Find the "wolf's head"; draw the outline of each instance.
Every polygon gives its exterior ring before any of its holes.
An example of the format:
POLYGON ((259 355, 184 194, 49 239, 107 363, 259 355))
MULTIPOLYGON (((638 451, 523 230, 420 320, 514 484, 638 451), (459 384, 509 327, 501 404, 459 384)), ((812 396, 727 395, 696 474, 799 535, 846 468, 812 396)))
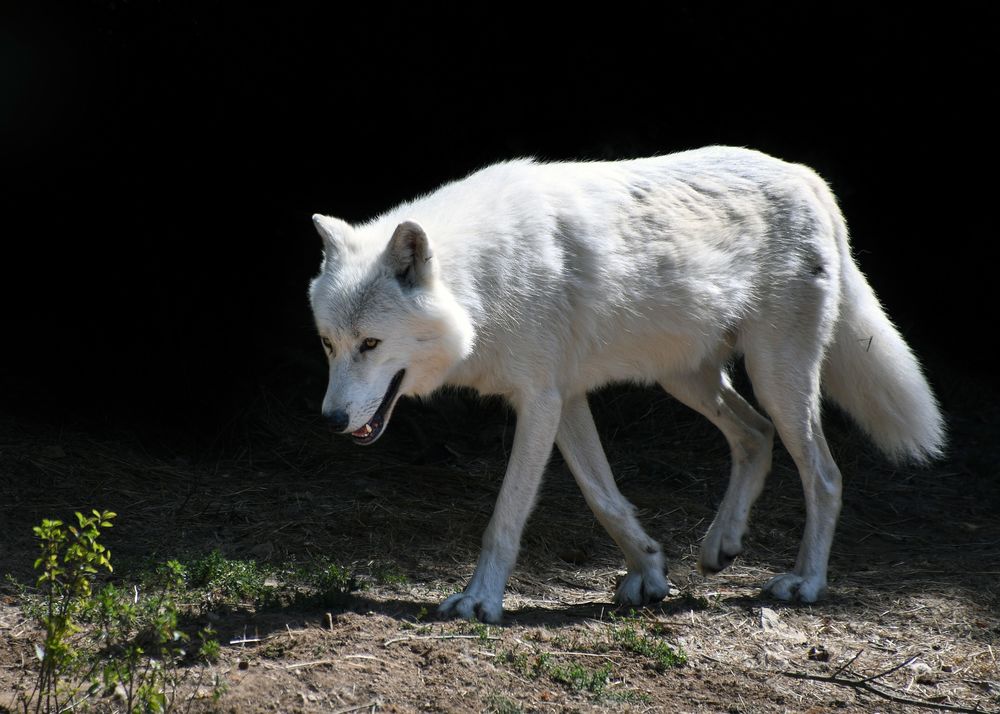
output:
POLYGON ((381 436, 399 396, 427 394, 442 385, 449 371, 472 351, 473 331, 469 318, 440 279, 430 242, 422 227, 410 221, 399 224, 387 240, 377 223, 357 229, 338 219, 317 215, 312 217, 324 243, 324 257, 319 275, 310 284, 310 298, 316 325, 329 361, 329 383, 321 411, 336 432, 349 434, 358 444, 371 444, 381 436))

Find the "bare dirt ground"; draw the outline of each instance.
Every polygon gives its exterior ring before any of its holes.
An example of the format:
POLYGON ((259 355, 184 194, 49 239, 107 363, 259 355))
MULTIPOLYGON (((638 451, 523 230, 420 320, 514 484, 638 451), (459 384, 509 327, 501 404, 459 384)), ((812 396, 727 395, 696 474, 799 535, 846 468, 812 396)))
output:
MULTIPOLYGON (((760 598, 760 583, 793 564, 804 513, 797 473, 779 445, 766 491, 758 503, 742 557, 720 576, 700 577, 695 568, 697 547, 726 485, 728 452, 721 436, 697 416, 652 390, 615 389, 592 399, 621 490, 639 507, 643 523, 665 546, 677 592, 660 605, 634 613, 615 611, 609 600, 623 561, 589 511, 557 453, 553 456, 537 510, 528 525, 501 628, 434 619, 432 610, 470 576, 512 439, 514 418, 497 404, 455 395, 401 406, 381 443, 365 450, 327 436, 310 406, 265 395, 228 440, 242 447, 196 458, 150 447, 135 435, 112 439, 0 419, 0 571, 30 584, 35 550, 30 528, 41 519, 92 507, 118 511, 117 525, 107 538, 120 578, 154 560, 212 551, 269 565, 323 555, 352 569, 361 585, 343 609, 206 608, 197 615, 214 625, 224 646, 215 670, 228 686, 218 703, 189 690, 194 711, 257 712, 567 711, 806 712, 1000 711, 1000 494, 997 395, 957 382, 940 390, 951 416, 951 457, 929 469, 896 468, 875 455, 853 428, 832 412, 827 419, 828 436, 845 477, 845 503, 831 565, 831 596, 815 606, 787 605, 760 598), (665 649, 686 655, 681 666, 659 667, 654 653, 665 649)), ((37 631, 23 611, 13 588, 0 584, 0 709, 30 677, 37 631)))

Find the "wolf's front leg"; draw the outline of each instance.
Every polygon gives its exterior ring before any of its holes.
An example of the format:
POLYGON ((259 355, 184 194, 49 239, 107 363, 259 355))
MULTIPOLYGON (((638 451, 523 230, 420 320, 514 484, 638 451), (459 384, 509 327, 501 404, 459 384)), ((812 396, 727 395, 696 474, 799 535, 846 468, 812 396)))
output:
POLYGON ((542 475, 552 449, 561 414, 561 400, 558 392, 553 389, 537 393, 520 401, 512 451, 493 515, 483 536, 481 554, 471 580, 465 590, 446 599, 439 608, 439 614, 496 623, 502 619, 504 588, 516 561, 523 528, 534 504, 542 475))

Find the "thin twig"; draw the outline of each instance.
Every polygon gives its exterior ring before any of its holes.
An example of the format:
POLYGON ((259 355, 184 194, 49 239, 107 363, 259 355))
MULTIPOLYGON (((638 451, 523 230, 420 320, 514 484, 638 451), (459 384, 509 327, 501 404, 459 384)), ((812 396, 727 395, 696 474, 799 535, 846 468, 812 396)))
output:
POLYGON ((495 640, 499 640, 499 637, 492 636, 470 635, 440 635, 418 636, 407 636, 386 640, 383 644, 384 647, 394 643, 413 640, 437 640, 460 639, 472 639, 495 640))
POLYGON ((836 677, 842 673, 856 661, 864 651, 864 648, 862 648, 845 664, 841 667, 836 670, 831 676, 836 677))
POLYGON ((573 651, 554 651, 548 654, 556 655, 575 656, 592 657, 608 659, 614 659, 611 655, 600 653, 592 653, 573 651))
POLYGON ((289 670, 331 664, 335 664, 337 660, 330 659, 322 660, 300 663, 295 663, 285 666, 284 669, 289 670))
POLYGON ((860 680, 860 682, 865 683, 873 681, 898 670, 915 660, 919 655, 919 653, 912 656, 903 662, 893 667, 878 674, 860 680))
POLYGON ((997 710, 989 711, 978 708, 972 709, 966 707, 900 697, 880 690, 870 684, 868 680, 857 680, 834 677, 782 671, 780 674, 795 679, 816 681, 850 687, 862 690, 896 703, 925 708, 959 712, 970 714, 1000 714, 997 710))
POLYGON ((372 700, 369 702, 364 704, 338 709, 333 711, 332 714, 346 714, 368 708, 374 707, 378 704, 377 700, 372 700))

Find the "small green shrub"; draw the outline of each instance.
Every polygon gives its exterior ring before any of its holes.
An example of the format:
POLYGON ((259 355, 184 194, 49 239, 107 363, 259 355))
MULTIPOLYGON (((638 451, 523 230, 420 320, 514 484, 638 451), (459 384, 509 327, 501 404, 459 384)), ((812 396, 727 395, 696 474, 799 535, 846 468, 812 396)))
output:
POLYGON ((283 568, 266 568, 253 560, 228 559, 216 550, 179 566, 179 573, 190 592, 201 599, 205 608, 228 607, 248 607, 256 609, 268 609, 292 606, 303 608, 342 608, 349 603, 352 592, 359 588, 359 583, 347 568, 322 560, 306 564, 289 565, 283 568))
MULTIPOLYGON (((94 511, 88 516, 76 512, 76 526, 47 518, 33 530, 40 543, 41 555, 35 562, 39 595, 34 601, 24 593, 25 611, 35 613, 45 633, 42 643, 35 646, 40 668, 32 691, 19 695, 18 705, 25 713, 64 712, 81 706, 86 699, 102 695, 120 697, 127 712, 169 712, 175 709, 177 688, 192 672, 186 665, 215 661, 221 650, 210 629, 199 631, 195 641, 179 627, 179 612, 176 595, 184 586, 185 570, 176 560, 158 567, 141 592, 137 586, 126 591, 109 582, 95 593, 96 578, 101 570, 112 571, 111 554, 99 540, 103 529, 111 528, 115 513, 94 511)), ((220 697, 225 688, 215 679, 213 693, 220 697)), ((198 669, 199 685, 206 671, 198 669)))
POLYGON ((374 582, 378 584, 397 587, 405 585, 409 583, 409 578, 395 563, 378 561, 371 565, 371 575, 374 582))
POLYGON ((350 593, 358 588, 358 584, 356 580, 346 568, 338 565, 325 563, 317 568, 305 578, 306 582, 316 590, 313 596, 315 604, 321 607, 344 607, 350 599, 350 593))
POLYGON ((81 629, 76 620, 78 612, 87 609, 92 593, 92 583, 100 568, 111 572, 110 552, 98 541, 102 528, 111 528, 115 513, 94 511, 88 516, 75 512, 77 525, 67 525, 58 519, 43 519, 40 525, 33 528, 41 552, 33 567, 40 572, 36 582, 41 591, 42 608, 39 614, 39 621, 45 633, 42 644, 35 646, 40 668, 31 694, 21 695, 25 711, 60 711, 76 704, 80 695, 80 687, 74 684, 75 676, 84 665, 74 639, 81 629))
MULTIPOLYGON (((149 581, 148 592, 143 596, 108 585, 98 593, 98 636, 101 647, 101 683, 106 694, 114 693, 124 700, 127 711, 169 712, 174 708, 177 688, 190 674, 189 664, 210 664, 218 659, 221 649, 210 626, 199 630, 195 639, 180 629, 178 623, 180 615, 177 602, 184 588, 183 568, 179 562, 172 560, 157 567, 149 581)), ((216 697, 223 693, 216 681, 216 697)))
POLYGON ((248 600, 256 602, 265 596, 267 592, 265 585, 266 574, 257 562, 252 560, 235 560, 226 558, 216 549, 207 555, 193 561, 185 566, 180 566, 182 574, 190 587, 205 590, 210 599, 218 599, 244 601, 248 600))

